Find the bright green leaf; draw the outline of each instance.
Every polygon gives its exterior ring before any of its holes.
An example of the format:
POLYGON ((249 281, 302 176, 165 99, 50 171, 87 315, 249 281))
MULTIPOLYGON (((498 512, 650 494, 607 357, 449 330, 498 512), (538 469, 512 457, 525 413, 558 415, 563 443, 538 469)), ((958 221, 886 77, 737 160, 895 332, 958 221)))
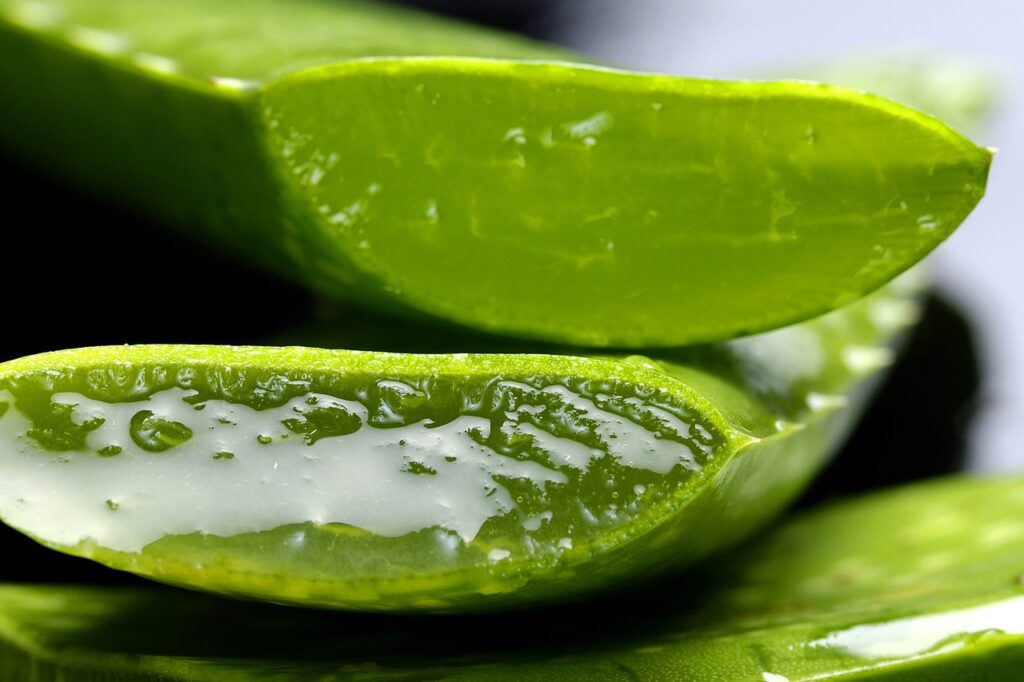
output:
POLYGON ((327 293, 398 311, 428 315, 503 334, 590 345, 663 346, 730 338, 799 321, 845 304, 882 284, 926 255, 959 225, 983 195, 991 154, 931 117, 872 95, 806 82, 726 82, 624 72, 566 62, 565 55, 543 46, 394 9, 349 2, 242 0, 58 0, 44 2, 0 1, 0 144, 76 182, 327 293))

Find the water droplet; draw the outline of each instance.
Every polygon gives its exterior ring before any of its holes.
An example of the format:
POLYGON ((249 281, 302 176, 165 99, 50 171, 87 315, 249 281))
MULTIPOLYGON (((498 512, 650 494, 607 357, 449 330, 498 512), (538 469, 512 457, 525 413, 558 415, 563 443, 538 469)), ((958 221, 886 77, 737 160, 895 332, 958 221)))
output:
POLYGON ((507 550, 503 549, 492 549, 488 554, 488 560, 493 563, 507 559, 511 556, 511 552, 507 550))
POLYGON ((149 452, 163 452, 188 441, 193 435, 193 431, 183 424, 162 418, 149 410, 144 410, 135 414, 130 420, 129 433, 133 441, 141 448, 149 452))
POLYGON ((567 123, 562 126, 562 130, 572 139, 582 140, 586 144, 593 144, 597 142, 595 138, 592 143, 587 143, 587 138, 594 138, 612 127, 614 120, 611 114, 606 111, 601 111, 586 119, 578 121, 567 123))
POLYGON ((365 201, 357 201, 328 217, 328 222, 334 225, 352 226, 361 218, 366 207, 365 201))
POLYGON ((503 141, 512 141, 519 145, 526 144, 525 129, 521 127, 517 127, 507 130, 503 138, 503 141))

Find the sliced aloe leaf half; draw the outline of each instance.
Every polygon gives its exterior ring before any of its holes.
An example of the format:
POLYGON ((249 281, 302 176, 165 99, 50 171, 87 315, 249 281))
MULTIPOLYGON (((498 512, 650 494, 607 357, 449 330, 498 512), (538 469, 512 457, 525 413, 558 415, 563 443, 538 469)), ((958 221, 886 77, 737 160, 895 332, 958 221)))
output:
POLYGON ((0 518, 46 545, 170 583, 275 601, 344 608, 470 610, 571 597, 624 579, 687 563, 736 541, 774 516, 819 469, 862 405, 872 380, 892 359, 892 343, 916 316, 915 281, 902 280, 869 298, 810 322, 731 343, 667 352, 655 358, 506 354, 415 354, 252 347, 130 346, 61 351, 0 364, 0 518))

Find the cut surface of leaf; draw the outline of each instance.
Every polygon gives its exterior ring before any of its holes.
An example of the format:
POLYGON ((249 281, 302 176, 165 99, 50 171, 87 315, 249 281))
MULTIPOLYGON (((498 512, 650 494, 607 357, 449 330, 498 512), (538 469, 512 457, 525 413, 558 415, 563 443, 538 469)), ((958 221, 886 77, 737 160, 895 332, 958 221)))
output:
POLYGON ((870 380, 892 360, 892 341, 915 318, 914 281, 907 279, 842 310, 807 323, 726 344, 667 352, 657 358, 495 354, 430 355, 309 349, 166 346, 105 347, 51 353, 0 364, 0 517, 46 545, 164 581, 202 589, 301 604, 368 609, 472 610, 570 597, 620 580, 692 561, 736 541, 772 517, 820 467, 863 402, 870 380))
POLYGON ((1024 661, 1024 589, 1019 578, 1024 559, 1020 518, 1024 508, 1024 479, 990 480, 960 478, 920 484, 806 512, 738 552, 723 557, 711 569, 612 600, 598 600, 569 609, 445 619, 444 627, 425 627, 420 619, 301 612, 156 589, 7 585, 0 588, 0 679, 175 681, 425 679, 480 680, 731 680, 757 682, 828 680, 1013 680, 1024 661))
POLYGON ((0 144, 95 191, 136 207, 330 295, 507 335, 598 346, 666 346, 730 338, 805 319, 852 301, 918 261, 962 222, 983 194, 991 154, 930 117, 872 95, 809 83, 725 82, 626 72, 578 64, 551 48, 398 10, 348 2, 189 1, 169 4, 135 0, 63 0, 45 3, 0 0, 0 144))

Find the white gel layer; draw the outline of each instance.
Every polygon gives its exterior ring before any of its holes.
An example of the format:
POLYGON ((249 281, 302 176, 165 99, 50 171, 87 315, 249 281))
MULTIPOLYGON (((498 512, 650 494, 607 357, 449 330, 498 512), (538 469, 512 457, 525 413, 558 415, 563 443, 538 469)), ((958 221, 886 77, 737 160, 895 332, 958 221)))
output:
MULTIPOLYGON (((685 444, 667 439, 657 439, 652 432, 623 416, 602 410, 591 400, 573 392, 561 385, 546 386, 541 392, 555 394, 563 401, 589 415, 599 416, 595 431, 606 445, 608 453, 624 466, 650 470, 660 474, 668 474, 678 463, 691 470, 699 469, 693 451, 685 444)), ((664 422, 666 411, 655 408, 660 419, 664 422)), ((688 427, 684 433, 689 434, 688 427)))
MULTIPOLYGON (((607 411, 560 385, 537 390, 525 384, 502 382, 531 393, 554 393, 596 422, 604 450, 552 435, 520 418, 541 408, 527 404, 507 414, 502 429, 533 437, 535 446, 549 453, 553 467, 509 457, 477 442, 490 435, 490 421, 466 415, 434 428, 423 422, 390 428, 368 426, 366 406, 318 393, 296 398, 279 407, 259 411, 227 401, 209 400, 201 411, 185 400, 192 392, 174 388, 132 403, 105 403, 72 393, 56 393, 51 401, 71 405, 76 424, 100 417, 104 423, 88 434, 89 453, 56 453, 43 450, 28 434, 32 423, 16 409, 10 392, 0 390, 0 400, 12 405, 0 419, 0 515, 11 525, 48 542, 69 547, 87 540, 116 551, 135 552, 167 535, 199 533, 229 536, 304 522, 348 524, 390 538, 436 526, 469 542, 488 519, 518 510, 517 505, 495 476, 529 481, 540 489, 570 481, 565 472, 585 469, 595 457, 609 455, 626 466, 667 474, 676 464, 696 468, 691 450, 681 443, 656 439, 643 427, 622 416, 607 411), (132 417, 142 410, 189 427, 193 435, 185 442, 158 454, 136 446, 128 431, 132 417), (323 407, 345 411, 362 421, 355 433, 321 438, 310 446, 281 423, 323 407), (108 458, 92 454, 111 445, 121 447, 120 454, 108 458), (437 473, 411 473, 413 462, 437 473), (221 451, 233 454, 231 459, 214 459, 221 451), (258 435, 273 438, 268 444, 257 443, 258 435)), ((380 388, 411 394, 415 389, 391 381, 380 388)), ((538 526, 537 519, 523 516, 525 529, 538 526)))
POLYGON ((831 633, 824 638, 808 643, 811 648, 833 648, 854 656, 869 659, 882 659, 918 656, 934 650, 944 644, 953 642, 956 638, 988 632, 1015 635, 1024 634, 1024 595, 1003 600, 949 612, 911 617, 873 624, 861 625, 831 633))

